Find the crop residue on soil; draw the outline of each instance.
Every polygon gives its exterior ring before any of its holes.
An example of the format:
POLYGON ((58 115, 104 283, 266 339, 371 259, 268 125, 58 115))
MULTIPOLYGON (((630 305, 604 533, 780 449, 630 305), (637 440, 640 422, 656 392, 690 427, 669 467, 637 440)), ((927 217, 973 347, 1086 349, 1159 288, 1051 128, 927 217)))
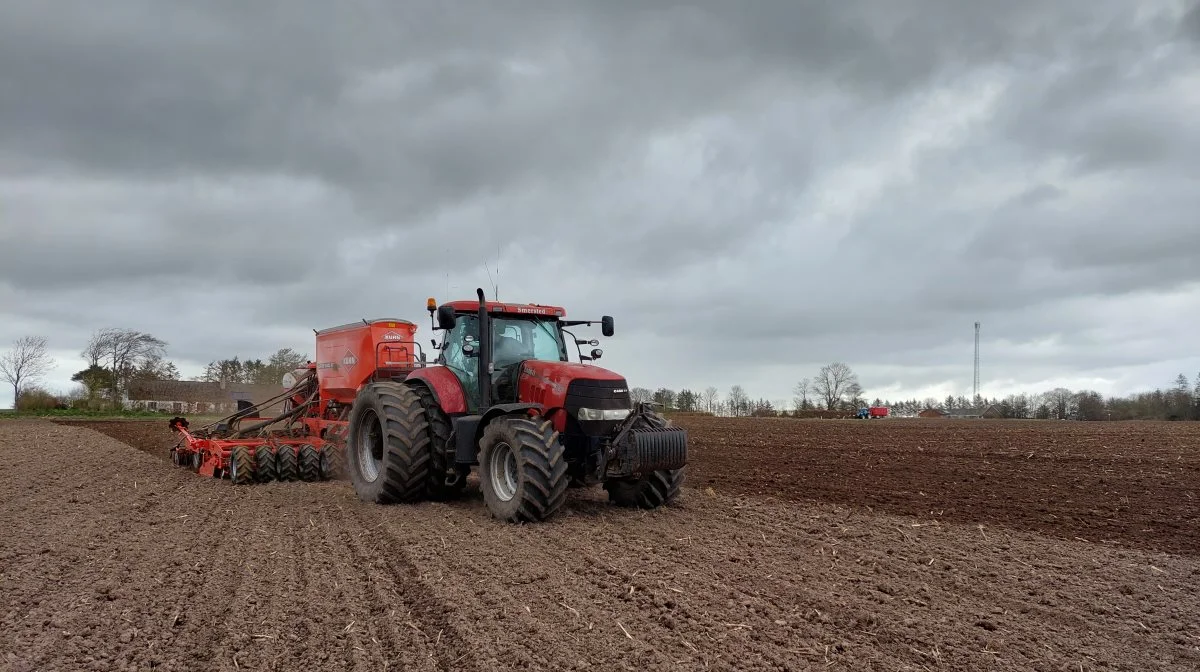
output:
POLYGON ((206 669, 647 670, 939 669, 1090 670, 1197 669, 1200 665, 1200 555, 1187 527, 1197 510, 1174 501, 1196 487, 1195 458, 1169 452, 1195 443, 1196 431, 1151 424, 1063 430, 1053 427, 881 422, 757 422, 685 418, 697 450, 682 504, 652 513, 610 508, 599 489, 574 491, 561 517, 540 525, 510 526, 491 520, 476 491, 456 502, 384 507, 361 503, 346 482, 231 485, 171 466, 164 456, 171 439, 165 423, 107 423, 102 431, 142 442, 140 452, 88 428, 22 421, 0 422, 0 528, 0 662, 12 670, 206 669), (1094 521, 1122 512, 1097 509, 1099 484, 1128 499, 1130 522, 1107 528, 1094 521), (1186 539, 1172 549, 1163 537, 1129 532, 1147 519, 1174 524, 1186 539), (1143 433, 1155 433, 1139 456, 1127 457, 1143 433), (1054 486, 1057 498, 1036 492, 1054 486))

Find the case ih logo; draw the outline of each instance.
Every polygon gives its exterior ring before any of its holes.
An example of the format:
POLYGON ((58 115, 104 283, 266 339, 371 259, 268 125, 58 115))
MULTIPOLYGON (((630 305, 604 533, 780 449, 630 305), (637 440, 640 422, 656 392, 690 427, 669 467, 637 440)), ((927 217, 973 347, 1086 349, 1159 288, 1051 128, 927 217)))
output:
POLYGON ((386 341, 403 341, 403 336, 393 331, 389 331, 384 334, 382 338, 386 341))

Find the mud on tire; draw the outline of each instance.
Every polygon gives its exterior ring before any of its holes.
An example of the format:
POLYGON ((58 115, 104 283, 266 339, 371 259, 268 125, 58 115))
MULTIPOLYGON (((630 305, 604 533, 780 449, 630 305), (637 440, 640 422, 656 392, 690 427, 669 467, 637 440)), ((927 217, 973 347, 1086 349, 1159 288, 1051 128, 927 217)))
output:
POLYGON ((467 479, 461 476, 453 486, 446 484, 447 477, 453 473, 455 462, 455 447, 450 443, 451 425, 449 418, 442 410, 432 392, 423 384, 417 383, 410 386, 420 399, 429 428, 430 456, 428 495, 433 500, 442 501, 454 498, 462 493, 467 479))
POLYGON ((430 430, 420 398, 410 387, 402 383, 381 382, 366 386, 355 399, 349 420, 349 430, 346 453, 349 476, 360 499, 381 504, 419 501, 427 495, 430 465, 430 430))
POLYGON ((496 419, 488 425, 481 440, 480 465, 480 482, 485 501, 492 515, 507 522, 532 522, 544 520, 554 515, 564 503, 569 480, 563 447, 550 421, 510 416, 496 419))

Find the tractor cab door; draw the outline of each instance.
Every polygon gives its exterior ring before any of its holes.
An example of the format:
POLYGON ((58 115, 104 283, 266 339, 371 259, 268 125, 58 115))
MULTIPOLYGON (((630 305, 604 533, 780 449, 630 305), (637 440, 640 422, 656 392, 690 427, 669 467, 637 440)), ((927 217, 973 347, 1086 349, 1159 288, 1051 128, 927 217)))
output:
POLYGON ((474 315, 459 315, 454 328, 446 333, 441 351, 444 362, 453 372, 463 386, 468 412, 473 413, 479 412, 479 340, 478 317, 474 315), (463 346, 468 343, 472 344, 474 352, 469 355, 463 352, 463 346))

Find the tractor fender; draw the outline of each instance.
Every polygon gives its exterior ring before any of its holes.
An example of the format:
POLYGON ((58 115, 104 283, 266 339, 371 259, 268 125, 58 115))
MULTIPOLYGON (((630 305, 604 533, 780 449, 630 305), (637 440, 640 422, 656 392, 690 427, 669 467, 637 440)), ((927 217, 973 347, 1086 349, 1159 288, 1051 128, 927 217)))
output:
POLYGON ((467 404, 462 384, 452 371, 445 367, 429 367, 415 370, 404 379, 409 385, 419 383, 424 384, 431 392, 441 408, 448 415, 467 414, 467 404))
POLYGON ((511 415, 528 415, 523 411, 534 410, 541 412, 544 408, 543 404, 533 403, 510 403, 506 404, 500 404, 493 406, 486 411, 481 418, 475 430, 473 443, 473 446, 478 446, 478 443, 489 423, 499 417, 511 415))

